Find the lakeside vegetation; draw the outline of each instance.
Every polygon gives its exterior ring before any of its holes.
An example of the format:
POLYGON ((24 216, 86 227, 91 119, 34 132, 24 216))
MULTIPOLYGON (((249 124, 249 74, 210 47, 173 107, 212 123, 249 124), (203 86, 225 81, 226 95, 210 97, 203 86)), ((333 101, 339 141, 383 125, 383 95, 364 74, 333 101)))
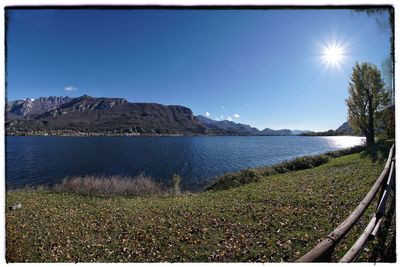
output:
POLYGON ((62 182, 52 187, 46 189, 48 190, 61 193, 75 193, 90 196, 90 195, 111 196, 138 196, 159 195, 166 192, 166 189, 160 184, 155 182, 149 177, 142 173, 132 179, 132 178, 120 176, 104 177, 87 176, 81 177, 73 177, 64 179, 62 182))
POLYGON ((308 156, 299 157, 292 160, 285 161, 268 167, 263 167, 243 170, 235 173, 229 173, 221 176, 212 181, 207 185, 206 190, 224 190, 250 183, 259 181, 261 178, 280 173, 286 173, 292 171, 308 169, 318 166, 327 162, 333 158, 339 157, 345 155, 351 154, 365 150, 366 146, 355 146, 352 147, 335 151, 331 151, 323 154, 308 156))
MULTIPOLYGON (((268 262, 295 261, 338 225, 359 203, 381 172, 390 146, 389 142, 382 142, 365 151, 339 157, 338 151, 326 156, 327 161, 323 160, 319 166, 310 169, 291 171, 292 164, 285 163, 287 167, 285 173, 273 173, 258 171, 256 181, 221 191, 213 190, 195 194, 188 193, 163 195, 156 194, 145 197, 107 196, 32 190, 6 192, 6 207, 21 203, 20 209, 6 211, 6 257, 9 262, 138 262, 149 261, 234 262, 257 261, 268 262)), ((338 248, 338 258, 348 249, 362 231, 375 207, 372 205, 358 225, 338 248)), ((373 261, 382 260, 378 253, 363 253, 360 261, 373 261)), ((297 162, 315 162, 303 159, 297 162)), ((375 252, 377 247, 368 247, 375 252)), ((298 164, 308 168, 309 164, 298 164)))

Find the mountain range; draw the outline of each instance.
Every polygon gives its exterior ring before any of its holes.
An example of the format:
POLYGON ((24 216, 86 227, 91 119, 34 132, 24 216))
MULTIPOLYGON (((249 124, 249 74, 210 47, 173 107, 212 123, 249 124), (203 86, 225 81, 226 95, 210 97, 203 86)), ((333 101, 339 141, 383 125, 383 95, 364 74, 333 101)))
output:
POLYGON ((313 132, 313 131, 302 133, 299 135, 306 136, 330 136, 349 135, 357 135, 351 127, 348 121, 347 121, 344 123, 339 127, 335 130, 331 129, 327 131, 321 132, 313 132))
POLYGON ((287 129, 275 130, 267 128, 261 131, 248 125, 226 120, 219 121, 213 120, 201 115, 195 116, 189 108, 177 105, 165 105, 154 103, 131 103, 122 98, 93 97, 85 95, 75 98, 54 96, 12 101, 6 104, 6 135, 13 135, 296 135, 310 132, 311 131, 291 130, 287 129))

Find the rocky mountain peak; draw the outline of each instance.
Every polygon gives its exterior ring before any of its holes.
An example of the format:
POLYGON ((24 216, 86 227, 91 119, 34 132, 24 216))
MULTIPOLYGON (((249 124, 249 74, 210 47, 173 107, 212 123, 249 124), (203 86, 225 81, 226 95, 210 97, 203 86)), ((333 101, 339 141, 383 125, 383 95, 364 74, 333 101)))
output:
POLYGON ((47 111, 57 108, 63 104, 69 102, 72 98, 68 97, 58 96, 51 96, 47 97, 40 97, 36 99, 27 98, 23 100, 18 100, 7 103, 6 112, 7 110, 7 118, 29 117, 33 117, 42 114, 47 111))

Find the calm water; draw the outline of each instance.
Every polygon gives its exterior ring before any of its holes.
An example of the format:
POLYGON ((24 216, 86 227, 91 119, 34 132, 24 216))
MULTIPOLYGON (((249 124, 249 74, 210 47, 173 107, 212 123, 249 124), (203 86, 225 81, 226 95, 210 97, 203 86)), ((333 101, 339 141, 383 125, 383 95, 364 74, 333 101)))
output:
POLYGON ((154 177, 158 181, 167 182, 174 173, 181 175, 183 188, 195 190, 209 180, 224 173, 252 167, 269 165, 300 156, 325 152, 361 144, 364 139, 357 137, 327 137, 274 136, 270 137, 6 137, 6 178, 7 188, 57 183, 65 177, 90 174, 107 175, 119 174, 133 176, 143 172, 154 177))

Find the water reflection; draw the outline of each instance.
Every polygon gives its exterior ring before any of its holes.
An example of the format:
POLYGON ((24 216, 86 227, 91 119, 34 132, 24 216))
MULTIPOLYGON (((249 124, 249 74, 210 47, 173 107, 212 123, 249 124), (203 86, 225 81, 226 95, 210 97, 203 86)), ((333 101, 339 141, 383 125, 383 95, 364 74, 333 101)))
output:
POLYGON ((363 137, 347 136, 329 136, 325 137, 321 137, 329 141, 330 145, 336 148, 337 149, 341 149, 359 145, 364 145, 366 141, 367 140, 363 137))

